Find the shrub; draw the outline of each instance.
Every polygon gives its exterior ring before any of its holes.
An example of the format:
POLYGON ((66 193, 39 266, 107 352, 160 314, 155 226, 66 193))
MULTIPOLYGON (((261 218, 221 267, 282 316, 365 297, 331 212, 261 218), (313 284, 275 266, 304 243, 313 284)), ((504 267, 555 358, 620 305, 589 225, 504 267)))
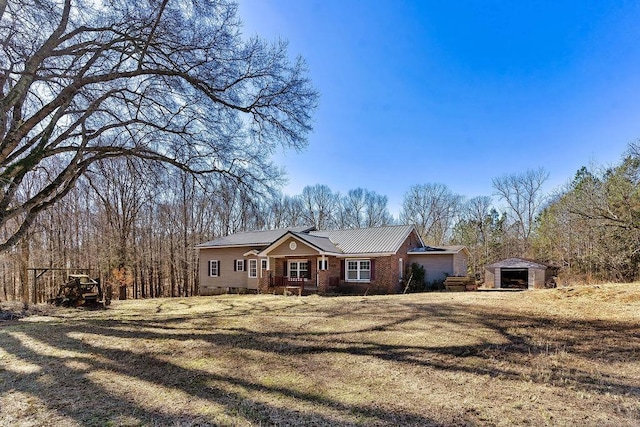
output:
POLYGON ((414 262, 409 267, 405 277, 411 282, 408 283, 407 292, 411 293, 418 292, 423 292, 427 290, 425 280, 425 275, 426 275, 424 267, 414 262))

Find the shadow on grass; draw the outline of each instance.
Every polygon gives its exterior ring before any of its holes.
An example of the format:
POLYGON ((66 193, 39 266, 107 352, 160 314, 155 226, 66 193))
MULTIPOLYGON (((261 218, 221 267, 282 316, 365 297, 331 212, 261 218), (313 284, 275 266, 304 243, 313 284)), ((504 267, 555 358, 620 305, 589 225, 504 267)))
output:
MULTIPOLYGON (((429 419, 413 413, 388 412, 375 407, 345 405, 338 401, 284 387, 260 385, 236 377, 219 375, 186 369, 148 355, 135 354, 125 350, 87 348, 87 355, 78 359, 89 364, 85 371, 109 371, 113 376, 124 375, 169 389, 177 389, 193 397, 226 407, 226 415, 246 420, 250 423, 286 425, 352 425, 323 413, 326 409, 352 415, 367 420, 367 425, 440 425, 429 419), (286 397, 312 404, 321 409, 307 413, 250 399, 244 393, 234 392, 227 387, 215 387, 215 383, 232 385, 252 393, 286 397), (108 359, 110 363, 98 362, 95 355, 108 359)), ((143 424, 164 425, 213 425, 218 423, 202 416, 187 414, 168 414, 160 410, 150 410, 135 400, 113 395, 96 383, 70 374, 69 369, 60 359, 39 354, 22 346, 21 341, 3 336, 4 346, 17 349, 20 357, 47 368, 46 372, 54 377, 44 386, 40 380, 41 372, 20 375, 19 381, 3 381, 0 392, 19 390, 44 400, 50 408, 85 425, 105 425, 118 419, 134 419, 143 424), (70 395, 75 395, 74 400, 83 404, 67 406, 70 395)), ((78 343, 58 334, 48 335, 60 348, 77 350, 78 343)))
MULTIPOLYGON (((276 355, 284 365, 290 359, 313 355, 343 355, 354 364, 362 356, 402 365, 409 365, 449 372, 462 372, 516 380, 523 380, 523 370, 535 371, 532 360, 539 355, 544 356, 559 352, 570 357, 574 355, 599 364, 640 361, 640 326, 624 323, 591 321, 582 322, 541 317, 534 318, 505 310, 499 312, 453 304, 426 305, 406 303, 392 304, 383 313, 365 304, 346 307, 340 304, 313 312, 314 316, 331 320, 341 316, 359 316, 367 321, 365 326, 356 322, 339 330, 319 331, 310 326, 287 330, 253 330, 246 327, 216 327, 214 320, 228 317, 253 316, 301 317, 300 304, 295 303, 275 309, 258 299, 255 303, 229 304, 227 308, 206 315, 180 316, 151 320, 74 320, 55 324, 37 323, 0 328, 0 349, 39 368, 34 372, 18 373, 0 369, 0 393, 21 392, 37 397, 50 409, 85 425, 117 424, 127 419, 154 425, 213 425, 227 422, 266 425, 473 425, 478 422, 462 414, 446 420, 422 414, 419 407, 409 411, 396 408, 382 397, 371 404, 348 404, 338 399, 281 385, 258 383, 233 372, 224 375, 201 369, 188 369, 166 360, 169 355, 96 345, 79 339, 77 334, 90 334, 106 341, 149 340, 169 339, 178 341, 201 340, 220 353, 241 349, 276 355), (202 402, 222 406, 221 412, 210 417, 141 402, 138 396, 115 393, 87 375, 92 372, 108 372, 115 377, 131 378, 167 390, 176 390, 202 402), (381 333, 425 333, 423 319, 454 326, 459 332, 481 328, 500 338, 472 345, 429 345, 416 341, 409 345, 389 344, 375 338, 381 333), (180 328, 182 321, 202 321, 196 329, 180 328), (48 350, 24 344, 24 336, 48 350), (68 405, 70 401, 83 401, 86 405, 68 405), (82 369, 74 368, 70 362, 81 362, 82 369), (602 346, 603 336, 607 337, 609 345, 602 346)), ((530 375, 529 381, 571 386, 588 392, 640 397, 640 386, 627 384, 623 378, 608 377, 575 368, 569 373, 560 369, 545 368, 544 375, 530 375)), ((175 356, 189 358, 188 353, 175 356)), ((158 304, 157 313, 165 308, 158 304)))

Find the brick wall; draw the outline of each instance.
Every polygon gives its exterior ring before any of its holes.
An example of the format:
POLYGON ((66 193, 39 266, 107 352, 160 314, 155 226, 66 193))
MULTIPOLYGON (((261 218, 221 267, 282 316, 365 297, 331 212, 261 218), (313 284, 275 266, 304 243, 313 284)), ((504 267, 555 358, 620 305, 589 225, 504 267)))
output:
MULTIPOLYGON (((375 279, 366 284, 355 282, 342 281, 342 283, 350 285, 357 289, 361 288, 368 291, 368 293, 383 294, 394 294, 402 291, 403 287, 403 283, 400 279, 400 259, 402 259, 403 277, 404 278, 407 266, 408 258, 407 252, 417 246, 417 236, 412 232, 405 240, 396 254, 390 256, 370 258, 375 261, 375 279)), ((337 273, 340 274, 340 266, 338 265, 337 273)))

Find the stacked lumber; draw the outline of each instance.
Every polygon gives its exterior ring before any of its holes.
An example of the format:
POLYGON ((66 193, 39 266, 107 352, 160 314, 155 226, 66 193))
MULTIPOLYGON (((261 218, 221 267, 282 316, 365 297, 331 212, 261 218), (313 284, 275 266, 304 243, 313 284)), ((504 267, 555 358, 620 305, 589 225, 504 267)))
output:
POLYGON ((445 287, 446 291, 458 292, 471 291, 477 291, 477 286, 474 278, 467 276, 450 276, 445 279, 445 287))

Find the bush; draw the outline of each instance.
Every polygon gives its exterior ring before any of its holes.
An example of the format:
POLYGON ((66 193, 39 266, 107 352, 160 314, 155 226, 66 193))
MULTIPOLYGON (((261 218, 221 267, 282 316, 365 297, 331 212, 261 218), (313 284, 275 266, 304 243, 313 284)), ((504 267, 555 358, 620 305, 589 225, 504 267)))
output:
POLYGON ((425 279, 425 275, 426 275, 424 267, 414 262, 410 265, 405 277, 410 281, 407 288, 407 292, 412 293, 419 292, 423 292, 427 290, 425 279))

